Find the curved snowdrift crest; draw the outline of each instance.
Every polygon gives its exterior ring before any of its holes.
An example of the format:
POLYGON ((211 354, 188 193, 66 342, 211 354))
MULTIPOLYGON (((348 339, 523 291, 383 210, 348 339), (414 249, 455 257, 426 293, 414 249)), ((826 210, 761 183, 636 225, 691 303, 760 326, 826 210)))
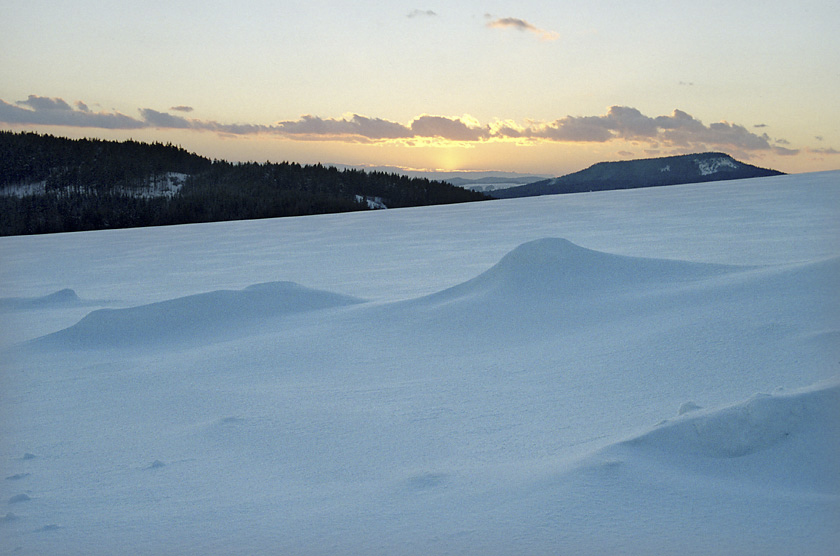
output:
MULTIPOLYGON (((666 421, 643 435, 626 442, 626 444, 646 451, 688 455, 710 458, 739 458, 772 448, 799 435, 828 428, 836 430, 840 416, 840 380, 790 393, 756 394, 744 401, 725 407, 708 410, 699 409, 686 413, 671 421, 666 421)), ((840 449, 840 436, 837 441, 827 443, 823 449, 832 449, 837 456, 840 449)))
POLYGON ((738 267, 673 260, 643 258, 611 254, 584 248, 562 238, 544 238, 525 243, 512 250, 490 269, 473 279, 429 297, 436 299, 464 297, 479 294, 493 294, 501 296, 524 296, 551 299, 563 294, 587 294, 596 295, 606 290, 626 289, 648 284, 662 284, 687 282, 735 271, 738 267))
POLYGON ((236 334, 244 328, 269 318, 358 303, 363 300, 349 296, 307 288, 292 282, 271 282, 249 286, 242 290, 221 290, 187 296, 126 309, 100 309, 90 313, 73 326, 35 340, 36 344, 58 347, 133 347, 147 344, 172 343, 187 340, 199 341, 229 334, 236 334))

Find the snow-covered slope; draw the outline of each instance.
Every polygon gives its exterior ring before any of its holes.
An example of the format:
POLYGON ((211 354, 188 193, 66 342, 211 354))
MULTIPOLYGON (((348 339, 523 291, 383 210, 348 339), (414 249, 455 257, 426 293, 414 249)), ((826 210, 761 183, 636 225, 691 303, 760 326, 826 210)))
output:
POLYGON ((287 219, 0 239, 0 381, 0 553, 31 554, 772 554, 833 554, 840 540, 840 235, 840 171, 726 183, 523 199, 463 205, 287 219))

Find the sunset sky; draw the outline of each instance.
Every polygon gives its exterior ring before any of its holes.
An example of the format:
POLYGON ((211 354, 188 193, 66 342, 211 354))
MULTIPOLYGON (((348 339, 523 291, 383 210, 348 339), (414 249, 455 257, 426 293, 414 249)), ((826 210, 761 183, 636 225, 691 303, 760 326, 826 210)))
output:
POLYGON ((840 168, 840 8, 837 0, 621 1, 414 1, 142 0, 2 0, 0 14, 0 129, 38 131, 62 136, 171 142, 214 159, 384 165, 427 170, 495 170, 560 175, 581 169, 595 162, 716 150, 757 165, 796 173, 840 168))

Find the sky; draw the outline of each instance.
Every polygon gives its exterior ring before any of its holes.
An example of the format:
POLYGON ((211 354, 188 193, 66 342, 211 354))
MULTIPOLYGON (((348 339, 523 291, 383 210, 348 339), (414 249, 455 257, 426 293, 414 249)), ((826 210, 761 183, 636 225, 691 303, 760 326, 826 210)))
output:
POLYGON ((489 170, 562 175, 603 160, 622 160, 715 150, 756 165, 793 173, 840 169, 840 5, 835 0, 621 1, 592 0, 419 2, 238 0, 234 1, 161 0, 2 0, 0 23, 0 129, 68 136, 170 142, 211 158, 398 167, 419 170, 489 170))

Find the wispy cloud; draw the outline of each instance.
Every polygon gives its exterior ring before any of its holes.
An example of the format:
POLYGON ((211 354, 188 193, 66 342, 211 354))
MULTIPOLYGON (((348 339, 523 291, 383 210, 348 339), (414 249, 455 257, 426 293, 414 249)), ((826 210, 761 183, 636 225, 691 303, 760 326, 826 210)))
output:
POLYGON ((173 111, 185 112, 188 113, 193 111, 194 110, 192 106, 178 105, 180 106, 176 106, 170 107, 170 110, 173 111))
POLYGON ((437 13, 432 10, 428 10, 414 9, 407 15, 408 18, 425 17, 432 17, 437 16, 437 13))
POLYGON ((834 148, 809 148, 805 149, 810 153, 824 155, 836 155, 840 154, 840 151, 834 148))
POLYGON ((505 17, 492 20, 486 24, 488 28, 503 29, 512 28, 524 32, 529 32, 538 36, 541 40, 552 41, 559 39, 559 34, 555 32, 542 29, 522 19, 510 17, 505 17))
MULTIPOLYGON (((137 129, 148 128, 190 130, 238 136, 262 134, 303 141, 335 141, 365 143, 399 142, 405 145, 446 143, 471 144, 506 141, 527 144, 552 142, 583 143, 602 143, 617 141, 639 144, 644 148, 656 150, 667 149, 685 151, 719 149, 749 156, 750 153, 770 152, 780 155, 797 155, 801 150, 785 147, 789 143, 783 139, 772 139, 765 133, 754 132, 741 125, 725 121, 705 124, 682 110, 675 110, 669 115, 649 116, 632 107, 612 105, 605 114, 590 116, 564 116, 551 121, 528 121, 521 123, 511 120, 497 120, 489 124, 483 124, 467 115, 455 117, 440 115, 423 114, 405 123, 351 113, 339 118, 327 118, 315 115, 305 115, 293 120, 283 120, 268 124, 228 124, 210 120, 189 118, 172 112, 189 112, 188 107, 173 107, 167 112, 146 108, 138 109, 138 118, 115 112, 94 112, 83 102, 77 101, 74 106, 62 99, 30 95, 28 99, 12 103, 0 100, 0 122, 13 125, 54 126, 113 129, 137 129)), ((832 149, 810 149, 810 152, 826 155, 839 154, 832 149)))

